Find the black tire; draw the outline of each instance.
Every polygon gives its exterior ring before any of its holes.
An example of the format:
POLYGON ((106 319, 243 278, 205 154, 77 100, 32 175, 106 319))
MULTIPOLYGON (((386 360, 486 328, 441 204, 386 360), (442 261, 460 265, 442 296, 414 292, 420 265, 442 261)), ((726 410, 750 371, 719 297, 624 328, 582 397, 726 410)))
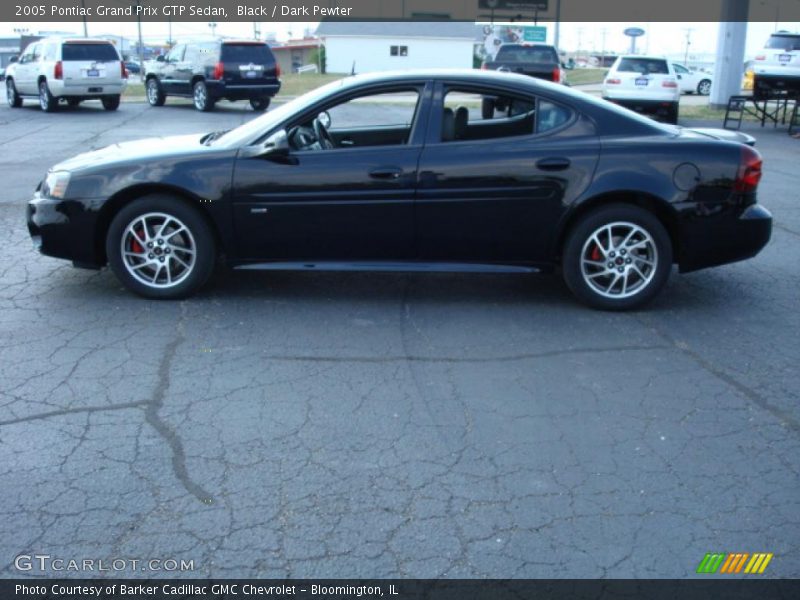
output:
POLYGON ((47 81, 43 79, 39 84, 39 102, 41 109, 45 112, 54 112, 58 106, 58 99, 51 94, 47 81))
POLYGON ((22 106, 23 102, 16 89, 13 79, 6 79, 6 84, 7 100, 9 107, 14 108, 18 108, 22 106))
POLYGON ((494 117, 495 109, 495 101, 490 98, 482 98, 481 108, 482 118, 485 119, 491 119, 494 117))
POLYGON ((81 99, 73 98, 67 98, 67 103, 70 108, 74 108, 78 107, 81 103, 81 99))
MULTIPOLYGON (((204 285, 212 273, 216 260, 216 244, 212 229, 199 211, 181 198, 163 194, 151 194, 138 199, 124 206, 111 221, 106 238, 106 249, 109 265, 116 276, 128 289, 141 296, 154 299, 180 299, 192 295, 204 285), (133 266, 142 265, 146 268, 131 269, 141 275, 135 277, 123 259, 123 245, 129 239, 127 229, 136 219, 156 213, 175 219, 188 230, 189 235, 175 242, 190 240, 194 247, 194 264, 184 253, 183 257, 192 264, 184 272, 178 261, 172 261, 167 248, 176 248, 171 243, 172 237, 164 236, 166 244, 158 245, 155 226, 150 232, 153 236, 153 252, 148 253, 150 249, 143 240, 139 248, 131 249, 142 253, 141 262, 133 266), (164 266, 170 269, 180 270, 174 284, 153 285, 140 279, 153 277, 152 272, 157 268, 156 279, 164 266), (148 267, 145 263, 149 263, 153 268, 148 267), (154 254, 160 249, 160 254, 154 254)), ((186 248, 190 247, 191 243, 183 243, 186 248)), ((166 280, 166 271, 161 277, 166 280)), ((179 250, 172 250, 176 255, 179 250)))
POLYGON ((710 93, 711 85, 711 81, 707 79, 702 79, 698 84, 697 88, 697 92, 699 95, 708 96, 710 93))
MULTIPOLYGON (((605 310, 627 310, 637 308, 652 300, 664 286, 669 277, 672 265, 672 247, 669 234, 655 215, 645 209, 625 204, 612 204, 595 209, 584 216, 573 226, 567 236, 562 252, 562 273, 567 286, 580 301, 594 308, 605 310), (650 237, 646 242, 614 248, 613 244, 622 245, 622 237, 635 226, 650 237), (615 233, 611 237, 604 228, 599 236, 600 246, 593 242, 593 234, 610 224, 618 224, 611 230, 615 233), (630 282, 635 291, 626 291, 624 287, 630 282), (610 279, 610 288, 601 290, 610 279), (584 274, 584 259, 589 263, 584 274), (646 276, 640 278, 634 269, 646 276), (616 275, 621 267, 624 275, 616 275), (643 260, 651 261, 651 267, 643 260)), ((631 240, 646 240, 638 235, 631 240)))
POLYGON ((203 80, 198 80, 193 86, 193 102, 196 109, 202 112, 208 112, 214 109, 215 100, 210 96, 206 84, 203 80))
POLYGON ((159 107, 164 105, 166 97, 159 82, 154 76, 146 80, 146 94, 148 102, 151 106, 159 107))
POLYGON ((111 96, 106 96, 101 99, 102 104, 105 110, 110 111, 114 111, 118 109, 120 105, 121 95, 113 95, 111 96))
POLYGON ((262 112, 266 110, 269 106, 272 98, 266 97, 263 98, 253 99, 250 100, 250 104, 252 108, 256 111, 262 112))

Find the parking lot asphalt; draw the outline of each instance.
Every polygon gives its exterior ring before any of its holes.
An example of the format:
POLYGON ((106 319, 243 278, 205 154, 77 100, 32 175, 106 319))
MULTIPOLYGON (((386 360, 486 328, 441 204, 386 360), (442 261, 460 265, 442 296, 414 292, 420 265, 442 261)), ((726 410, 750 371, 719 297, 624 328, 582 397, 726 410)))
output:
MULTIPOLYGON (((616 314, 592 311, 576 304, 557 276, 217 272, 205 292, 184 302, 149 302, 125 292, 109 271, 82 271, 34 252, 24 224, 24 203, 49 166, 80 151, 147 135, 222 129, 254 117, 254 112, 222 104, 214 113, 200 114, 188 106, 125 104, 114 114, 89 106, 45 115, 35 108, 0 108, 0 221, 4 230, 0 289, 0 576, 42 575, 37 569, 21 574, 12 564, 20 553, 108 561, 117 558, 194 560, 194 570, 167 575, 229 577, 691 577, 706 552, 773 552, 766 576, 795 577, 800 573, 800 316, 800 211, 797 164, 800 144, 781 131, 747 124, 766 160, 759 200, 775 214, 774 240, 755 260, 672 278, 661 296, 643 312, 616 314)), ((166 574, 129 568, 116 575, 143 577, 166 574)), ((48 575, 85 576, 93 573, 46 571, 48 575)))

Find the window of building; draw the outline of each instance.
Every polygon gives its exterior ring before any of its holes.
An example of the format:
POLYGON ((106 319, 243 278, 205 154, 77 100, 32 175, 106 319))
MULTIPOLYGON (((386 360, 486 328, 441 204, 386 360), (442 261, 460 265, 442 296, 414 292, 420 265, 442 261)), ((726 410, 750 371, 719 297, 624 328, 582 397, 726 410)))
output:
POLYGON ((404 57, 408 55, 408 46, 402 45, 391 45, 390 48, 390 56, 397 56, 404 57))

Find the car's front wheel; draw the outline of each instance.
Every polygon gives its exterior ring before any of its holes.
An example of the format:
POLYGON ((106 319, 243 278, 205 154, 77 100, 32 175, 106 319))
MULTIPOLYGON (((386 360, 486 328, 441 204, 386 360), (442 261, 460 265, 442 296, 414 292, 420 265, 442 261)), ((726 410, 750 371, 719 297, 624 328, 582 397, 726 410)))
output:
POLYGON ((7 99, 8 105, 12 108, 18 108, 22 106, 22 99, 19 95, 17 91, 13 79, 6 79, 6 85, 7 99))
POLYGON ((195 83, 193 87, 193 100, 195 108, 200 111, 205 112, 213 110, 215 102, 213 98, 209 94, 205 81, 200 80, 195 83))
POLYGON ((164 105, 166 97, 159 82, 155 77, 150 77, 146 83, 146 92, 148 103, 152 106, 159 107, 164 105))
POLYGON ((698 83, 697 90, 698 94, 706 96, 710 94, 712 84, 710 80, 704 79, 698 83))
POLYGON ((250 102, 251 107, 256 111, 263 112, 269 107, 271 98, 266 97, 265 98, 251 99, 250 102))
POLYGON ((665 284, 670 274, 672 262, 672 248, 668 233, 655 215, 639 207, 621 204, 614 204, 594 210, 579 220, 569 233, 563 248, 562 265, 565 282, 578 299, 592 307, 607 310, 624 310, 638 307, 653 299, 665 284))
POLYGON ((54 112, 58 106, 58 99, 51 94, 46 80, 42 80, 39 85, 39 101, 41 109, 46 112, 54 112))
POLYGON ((114 218, 110 224, 106 240, 106 250, 110 267, 121 282, 129 289, 142 296, 157 299, 176 299, 186 297, 196 292, 207 281, 213 270, 216 255, 215 240, 209 225, 198 211, 181 199, 161 194, 153 194, 141 198, 125 206, 114 218))

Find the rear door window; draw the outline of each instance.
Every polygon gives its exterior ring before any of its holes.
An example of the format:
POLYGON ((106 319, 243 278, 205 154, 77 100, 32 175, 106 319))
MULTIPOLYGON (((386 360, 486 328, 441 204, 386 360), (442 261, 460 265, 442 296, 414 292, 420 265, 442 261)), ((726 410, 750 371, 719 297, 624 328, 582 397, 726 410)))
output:
POLYGON ((273 56, 269 48, 266 44, 255 44, 251 43, 233 44, 227 43, 222 45, 220 61, 224 63, 228 62, 235 63, 248 64, 252 63, 257 64, 267 64, 273 62, 273 56))
POLYGON ((85 43, 81 42, 77 43, 69 42, 71 43, 65 43, 62 49, 62 60, 67 61, 100 61, 105 62, 120 60, 117 52, 113 45, 109 43, 85 43))

